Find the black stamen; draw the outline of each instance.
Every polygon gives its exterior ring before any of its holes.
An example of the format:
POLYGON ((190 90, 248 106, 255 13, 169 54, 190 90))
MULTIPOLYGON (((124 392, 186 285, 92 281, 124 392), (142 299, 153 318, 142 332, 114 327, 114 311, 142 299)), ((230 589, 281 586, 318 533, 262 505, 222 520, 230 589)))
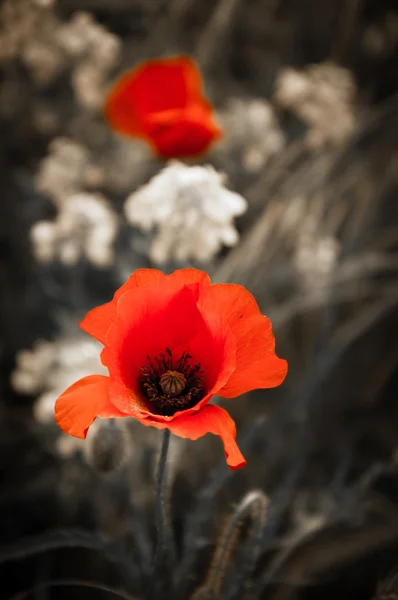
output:
POLYGON ((198 363, 192 366, 190 363, 191 357, 185 350, 178 360, 174 361, 171 349, 166 347, 166 354, 162 354, 154 359, 157 367, 147 355, 148 365, 141 367, 140 385, 143 394, 149 401, 152 408, 159 414, 170 416, 180 410, 184 410, 196 405, 205 393, 203 379, 203 374, 198 363))

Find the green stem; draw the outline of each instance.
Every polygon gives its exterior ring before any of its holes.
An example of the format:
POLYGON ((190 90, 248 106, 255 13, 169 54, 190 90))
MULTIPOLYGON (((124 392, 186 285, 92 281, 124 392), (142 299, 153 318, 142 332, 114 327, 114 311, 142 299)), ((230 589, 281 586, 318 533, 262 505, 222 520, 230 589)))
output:
POLYGON ((153 578, 152 585, 152 597, 161 580, 161 571, 165 565, 173 560, 173 555, 174 549, 171 531, 170 530, 170 522, 167 511, 167 476, 166 468, 170 438, 170 430, 166 429, 164 431, 162 445, 159 459, 156 486, 156 505, 157 541, 154 560, 153 578))

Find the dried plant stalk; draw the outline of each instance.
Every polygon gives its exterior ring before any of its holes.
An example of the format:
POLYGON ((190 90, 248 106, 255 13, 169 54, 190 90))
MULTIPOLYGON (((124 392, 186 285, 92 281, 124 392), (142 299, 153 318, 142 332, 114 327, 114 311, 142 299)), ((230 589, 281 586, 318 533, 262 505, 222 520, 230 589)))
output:
POLYGON ((215 600, 222 597, 221 594, 226 573, 230 560, 236 548, 243 523, 245 519, 249 517, 253 523, 249 535, 248 545, 251 565, 253 565, 258 555, 258 551, 260 547, 259 540, 265 524, 269 502, 267 497, 262 490, 253 490, 245 495, 230 518, 215 550, 214 554, 205 583, 199 588, 194 593, 190 600, 215 600))

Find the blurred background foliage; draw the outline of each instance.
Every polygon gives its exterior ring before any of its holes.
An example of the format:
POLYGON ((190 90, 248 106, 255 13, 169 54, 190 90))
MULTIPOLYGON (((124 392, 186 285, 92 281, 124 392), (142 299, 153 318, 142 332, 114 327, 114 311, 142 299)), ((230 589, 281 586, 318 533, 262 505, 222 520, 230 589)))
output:
MULTIPOLYGON (((83 444, 60 434, 53 420, 53 400, 67 385, 86 373, 99 372, 98 347, 76 327, 85 311, 107 300, 136 267, 159 267, 168 272, 188 265, 206 269, 213 279, 246 285, 274 324, 278 355, 289 360, 289 374, 283 386, 228 401, 249 466, 233 475, 225 466, 219 441, 208 436, 196 442, 173 439, 169 467, 169 504, 175 543, 171 565, 160 573, 151 597, 176 599, 303 598, 396 598, 398 589, 393 573, 398 563, 397 373, 398 117, 398 8, 395 0, 157 0, 2 0, 0 7, 0 517, 1 599, 113 598, 115 587, 131 598, 149 599, 154 545, 154 476, 160 440, 158 433, 131 422, 115 433, 112 423, 97 431, 83 444), (118 137, 108 127, 100 110, 108 87, 117 75, 145 59, 188 52, 197 60, 225 137, 193 166, 211 166, 223 176, 224 191, 214 191, 214 203, 236 233, 229 244, 214 245, 209 221, 191 247, 177 245, 175 234, 156 223, 157 203, 171 201, 171 188, 153 202, 150 232, 130 211, 139 190, 162 172, 171 179, 171 166, 152 155, 143 143, 118 137), (229 189, 248 201, 246 214, 221 207, 229 189)), ((201 195, 194 207, 196 222, 203 222, 201 195)))

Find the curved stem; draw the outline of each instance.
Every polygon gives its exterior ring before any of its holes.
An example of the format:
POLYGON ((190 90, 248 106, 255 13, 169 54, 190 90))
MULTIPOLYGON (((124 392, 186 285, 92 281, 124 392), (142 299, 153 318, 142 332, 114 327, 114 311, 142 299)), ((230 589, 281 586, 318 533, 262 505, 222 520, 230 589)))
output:
POLYGON ((162 444, 158 467, 156 486, 156 515, 158 535, 155 556, 155 566, 158 566, 162 561, 165 555, 165 548, 167 544, 168 532, 168 521, 166 513, 166 504, 165 500, 167 480, 166 477, 166 465, 170 439, 170 429, 165 429, 164 431, 162 444))
POLYGON ((166 468, 170 438, 170 430, 164 429, 162 445, 159 459, 156 483, 156 505, 155 505, 157 529, 157 539, 153 569, 153 575, 151 585, 151 590, 149 597, 157 597, 157 593, 162 579, 160 572, 165 566, 173 561, 174 549, 169 516, 166 496, 167 492, 167 476, 166 468))

